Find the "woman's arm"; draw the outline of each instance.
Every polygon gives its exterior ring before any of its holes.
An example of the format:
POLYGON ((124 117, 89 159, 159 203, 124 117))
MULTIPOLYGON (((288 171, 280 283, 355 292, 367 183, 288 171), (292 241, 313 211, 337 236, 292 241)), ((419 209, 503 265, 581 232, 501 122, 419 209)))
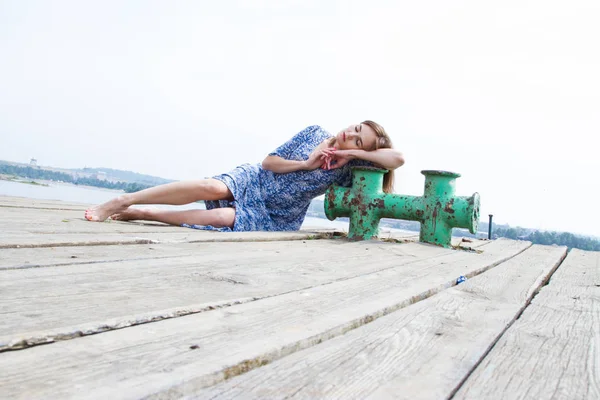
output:
POLYGON ((353 159, 359 159, 371 162, 385 169, 392 170, 402 166, 405 161, 403 154, 395 149, 385 148, 372 151, 367 151, 358 149, 350 150, 339 150, 334 148, 330 148, 323 151, 329 155, 334 159, 338 161, 336 164, 332 164, 330 168, 338 168, 344 165, 349 161, 353 159))
POLYGON ((287 173, 297 171, 302 171, 315 170, 323 165, 323 161, 321 158, 323 151, 327 146, 327 142, 324 141, 310 154, 308 159, 303 161, 290 160, 274 155, 267 156, 262 163, 262 169, 269 170, 278 173, 287 173))
POLYGON ((286 173, 303 170, 307 170, 306 165, 305 166, 306 161, 287 160, 278 156, 268 156, 263 160, 262 165, 263 169, 272 171, 278 173, 286 173))

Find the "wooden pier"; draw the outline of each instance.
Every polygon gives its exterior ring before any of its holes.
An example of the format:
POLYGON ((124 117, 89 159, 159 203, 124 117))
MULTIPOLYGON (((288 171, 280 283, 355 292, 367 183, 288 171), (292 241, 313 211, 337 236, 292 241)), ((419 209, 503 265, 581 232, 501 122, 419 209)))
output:
POLYGON ((86 205, 0 196, 0 399, 288 399, 600 399, 600 254, 513 240, 477 241, 454 240, 454 250, 418 243, 416 235, 387 234, 384 241, 349 242, 342 234, 331 231, 228 233, 201 231, 158 224, 117 222, 91 223, 82 218, 86 205), (461 275, 468 278, 465 283, 455 284, 461 275))

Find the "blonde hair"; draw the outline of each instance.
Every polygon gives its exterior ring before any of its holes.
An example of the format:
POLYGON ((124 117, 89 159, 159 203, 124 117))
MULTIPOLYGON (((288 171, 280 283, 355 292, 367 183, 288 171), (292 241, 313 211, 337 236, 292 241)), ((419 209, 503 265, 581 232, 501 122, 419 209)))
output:
MULTIPOLYGON (((385 148, 393 148, 393 145, 391 139, 383 127, 379 124, 373 121, 369 120, 365 120, 360 124, 364 124, 370 127, 375 133, 377 137, 374 148, 369 151, 385 148)), ((383 191, 386 193, 393 193, 394 177, 394 170, 390 170, 384 175, 383 184, 383 191)))
MULTIPOLYGON (((374 147, 367 150, 370 151, 386 148, 393 148, 392 142, 389 136, 383 127, 379 124, 370 120, 366 120, 360 123, 366 125, 367 125, 376 133, 377 139, 374 147)), ((386 193, 393 193, 394 177, 394 170, 389 170, 384 174, 383 183, 383 191, 386 193)), ((332 138, 330 144, 333 145, 336 139, 332 138)))

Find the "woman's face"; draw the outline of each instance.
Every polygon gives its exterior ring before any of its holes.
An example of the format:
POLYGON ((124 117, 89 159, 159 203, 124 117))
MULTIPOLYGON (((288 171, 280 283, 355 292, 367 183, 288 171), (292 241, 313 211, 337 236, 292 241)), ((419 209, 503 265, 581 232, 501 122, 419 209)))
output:
POLYGON ((368 151, 375 149, 375 145, 377 140, 377 136, 374 130, 369 126, 365 124, 358 124, 356 125, 351 125, 347 128, 339 132, 336 136, 336 140, 335 147, 341 150, 362 149, 368 151))

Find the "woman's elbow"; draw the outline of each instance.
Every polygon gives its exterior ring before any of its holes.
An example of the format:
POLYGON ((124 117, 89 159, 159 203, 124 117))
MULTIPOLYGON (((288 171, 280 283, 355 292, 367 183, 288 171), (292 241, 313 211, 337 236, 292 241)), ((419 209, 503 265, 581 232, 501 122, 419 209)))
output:
POLYGON ((400 167, 404 165, 405 161, 404 155, 401 152, 398 159, 399 164, 398 167, 400 167))
POLYGON ((271 163, 269 157, 266 157, 262 162, 262 164, 261 165, 264 170, 270 170, 271 163))
POLYGON ((267 156, 263 161, 261 165, 264 170, 270 170, 268 171, 278 172, 279 167, 279 163, 280 157, 276 156, 267 156))
POLYGON ((399 168, 400 167, 404 165, 405 161, 404 157, 402 153, 397 153, 394 158, 393 165, 394 165, 393 169, 399 168))

